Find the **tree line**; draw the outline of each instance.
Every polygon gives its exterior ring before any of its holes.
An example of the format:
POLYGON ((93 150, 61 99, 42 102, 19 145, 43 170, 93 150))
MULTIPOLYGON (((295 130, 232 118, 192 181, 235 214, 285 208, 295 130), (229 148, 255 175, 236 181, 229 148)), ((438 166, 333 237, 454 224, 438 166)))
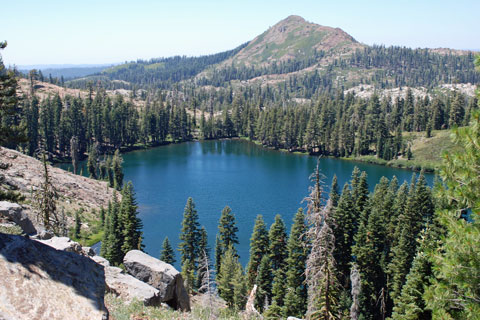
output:
POLYGON ((402 133, 425 131, 428 138, 432 135, 432 131, 467 125, 473 112, 478 108, 476 98, 470 98, 456 91, 446 96, 415 98, 411 90, 406 90, 405 97, 392 100, 374 95, 367 99, 356 97, 353 93, 321 96, 309 105, 290 105, 276 104, 265 106, 262 101, 250 100, 236 94, 226 100, 221 113, 210 106, 197 105, 197 101, 172 103, 166 95, 158 94, 155 99, 146 103, 145 107, 139 108, 121 96, 109 97, 103 89, 95 93, 92 89, 86 99, 68 96, 62 99, 57 95, 40 101, 35 95, 30 99, 25 97, 17 107, 18 112, 10 121, 22 130, 29 140, 10 142, 9 147, 20 149, 32 156, 42 144, 50 157, 65 158, 84 157, 94 149, 98 156, 91 161, 100 162, 99 155, 123 148, 131 148, 136 145, 148 146, 199 139, 210 139, 238 137, 246 137, 267 147, 339 157, 371 154, 383 159, 389 160, 402 156, 409 156, 409 145, 403 141, 402 133))

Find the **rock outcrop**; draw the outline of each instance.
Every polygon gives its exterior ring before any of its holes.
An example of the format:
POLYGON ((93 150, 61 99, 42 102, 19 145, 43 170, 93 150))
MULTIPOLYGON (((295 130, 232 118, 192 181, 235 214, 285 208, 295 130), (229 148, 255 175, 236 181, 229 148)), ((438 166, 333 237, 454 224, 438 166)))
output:
POLYGON ((150 256, 138 250, 131 250, 125 256, 123 262, 127 272, 139 280, 144 282, 159 290, 159 295, 161 302, 165 302, 174 309, 179 309, 183 311, 190 311, 190 303, 189 296, 183 284, 183 278, 179 272, 171 265, 150 256))
POLYGON ((89 258, 70 252, 57 250, 39 241, 34 241, 21 236, 0 234, 0 319, 38 319, 63 319, 93 320, 107 319, 108 315, 104 303, 105 283, 104 268, 89 258))
MULTIPOLYGON (((113 195, 114 189, 108 187, 108 182, 91 179, 65 171, 59 168, 48 166, 50 176, 59 196, 57 203, 57 207, 58 213, 65 212, 67 227, 74 226, 75 220, 71 213, 83 208, 82 218, 86 220, 99 220, 98 210, 103 207, 107 207, 109 201, 113 200, 113 195)), ((44 171, 42 162, 34 158, 8 148, 0 147, 0 189, 5 190, 13 190, 24 196, 27 200, 31 200, 32 196, 32 190, 34 194, 44 181, 44 171)), ((43 226, 36 221, 36 209, 26 201, 23 205, 22 212, 28 216, 33 223, 38 232, 43 226)), ((87 227, 85 223, 82 227, 87 227)), ((122 197, 119 193, 118 198, 122 197)))
POLYGON ((122 269, 115 267, 106 266, 105 269, 105 280, 108 291, 113 293, 120 297, 124 302, 129 303, 134 299, 143 302, 147 306, 158 306, 162 303, 159 294, 159 290, 141 281, 130 275, 123 273, 122 269))
POLYGON ((72 252, 78 254, 84 255, 88 255, 83 252, 82 247, 80 244, 72 240, 67 237, 53 237, 53 238, 46 240, 35 240, 56 249, 68 252, 72 252))
POLYGON ((23 211, 22 207, 18 204, 5 201, 0 201, 0 220, 5 220, 13 222, 17 225, 22 229, 24 233, 28 234, 32 234, 37 232, 32 222, 29 218, 23 211))

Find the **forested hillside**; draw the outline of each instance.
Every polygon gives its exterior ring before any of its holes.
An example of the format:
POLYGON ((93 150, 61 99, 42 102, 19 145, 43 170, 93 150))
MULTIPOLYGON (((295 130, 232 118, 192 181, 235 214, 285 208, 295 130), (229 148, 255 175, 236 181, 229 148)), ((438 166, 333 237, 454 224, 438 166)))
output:
POLYGON ((87 88, 89 81, 111 90, 121 88, 134 90, 143 89, 150 91, 153 96, 156 90, 166 90, 181 99, 195 100, 203 106, 222 104, 223 96, 229 92, 238 92, 268 90, 272 92, 272 97, 268 97, 265 103, 274 102, 290 103, 296 99, 310 99, 325 93, 331 94, 360 85, 374 85, 378 90, 408 86, 425 88, 431 91, 443 84, 468 83, 477 84, 480 77, 474 72, 473 53, 465 51, 427 49, 414 49, 401 47, 368 46, 358 42, 339 28, 331 28, 308 22, 297 16, 290 16, 273 26, 251 41, 232 50, 213 55, 198 57, 178 57, 154 59, 147 61, 140 60, 112 67, 96 75, 68 82, 68 86, 76 88, 87 88))

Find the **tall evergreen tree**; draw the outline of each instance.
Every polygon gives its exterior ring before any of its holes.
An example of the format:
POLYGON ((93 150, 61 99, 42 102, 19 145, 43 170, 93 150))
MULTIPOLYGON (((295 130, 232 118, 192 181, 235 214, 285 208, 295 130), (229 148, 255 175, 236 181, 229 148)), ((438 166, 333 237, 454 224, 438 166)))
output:
MULTIPOLYGON (((0 145, 11 148, 15 148, 16 145, 21 142, 26 142, 24 127, 20 125, 18 99, 16 90, 17 88, 17 82, 16 77, 13 71, 6 71, 3 61, 0 54, 0 145)), ((3 50, 7 46, 7 42, 0 42, 0 50, 3 50)))
POLYGON ((262 312, 271 303, 272 293, 273 274, 272 271, 272 261, 268 255, 264 255, 261 260, 258 270, 258 273, 255 282, 257 285, 257 293, 255 299, 255 307, 262 312))
POLYGON ((308 205, 307 221, 310 225, 307 233, 310 246, 310 252, 307 259, 306 268, 306 280, 308 287, 308 300, 307 319, 324 319, 329 320, 338 318, 338 296, 339 286, 336 276, 337 272, 336 267, 336 263, 333 254, 335 247, 335 240, 333 232, 330 226, 334 224, 332 216, 332 208, 330 199, 322 209, 321 202, 321 198, 322 190, 320 184, 320 179, 319 166, 317 161, 317 167, 313 177, 314 185, 311 189, 311 194, 307 197, 308 205))
POLYGON ((337 263, 337 268, 339 272, 339 279, 344 287, 348 289, 348 282, 350 275, 350 263, 352 260, 352 248, 354 244, 354 237, 357 229, 358 217, 356 217, 355 208, 350 189, 348 184, 346 183, 344 187, 336 209, 333 213, 333 217, 336 223, 333 228, 335 239, 335 245, 334 256, 337 263))
MULTIPOLYGON (((230 308, 233 308, 235 304, 235 279, 239 269, 241 270, 241 266, 238 261, 238 258, 235 253, 231 246, 230 246, 225 253, 222 261, 222 265, 218 274, 217 279, 217 284, 219 292, 220 297, 225 300, 230 308)), ((237 301, 238 303, 238 296, 237 301)))
POLYGON ((252 235, 250 241, 250 258, 247 267, 247 273, 248 285, 251 289, 255 283, 257 276, 261 260, 264 255, 268 255, 269 242, 268 233, 266 226, 263 219, 262 215, 258 215, 256 219, 252 235))
POLYGON ((201 236, 199 228, 198 216, 193 199, 189 196, 184 211, 180 239, 181 241, 179 250, 181 253, 181 257, 182 273, 186 282, 189 287, 187 290, 192 290, 194 283, 194 276, 196 269, 197 258, 199 257, 198 246, 201 236))
POLYGON ((159 259, 169 264, 173 264, 176 262, 174 250, 173 249, 167 236, 165 238, 162 244, 162 250, 159 259))
MULTIPOLYGON (((476 111, 472 116, 469 128, 455 130, 455 140, 461 151, 447 156, 440 172, 446 187, 442 196, 448 200, 448 209, 438 211, 441 224, 446 231, 440 240, 440 247, 430 252, 432 256, 434 278, 425 295, 428 309, 432 310, 433 319, 478 319, 480 314, 480 248, 477 243, 480 238, 480 183, 478 165, 480 158, 480 114, 476 111), (461 216, 461 211, 469 212, 467 220, 461 216)), ((476 64, 480 70, 480 58, 477 57, 476 64)))
POLYGON ((122 191, 122 198, 120 206, 120 221, 121 229, 123 237, 122 251, 124 255, 131 250, 142 250, 142 239, 141 241, 142 232, 141 230, 143 226, 141 221, 138 217, 137 204, 136 202, 132 183, 128 182, 124 187, 122 191))
POLYGON ((271 226, 269 232, 269 251, 272 268, 273 272, 279 269, 283 269, 285 267, 287 255, 287 238, 286 227, 284 222, 280 215, 276 215, 274 222, 271 226))
POLYGON ((330 190, 330 199, 332 203, 332 205, 335 209, 337 207, 340 196, 339 193, 338 180, 336 175, 334 173, 334 176, 332 180, 332 184, 330 190))
POLYGON ((118 149, 117 149, 113 157, 112 166, 114 182, 114 186, 117 190, 121 190, 123 186, 123 180, 124 176, 122 168, 122 164, 123 160, 118 149))
POLYGON ((225 206, 225 207, 222 211, 218 227, 219 232, 217 240, 215 249, 216 251, 215 255, 216 259, 216 269, 218 273, 221 265, 221 258, 224 252, 231 246, 234 251, 235 249, 234 245, 238 243, 238 239, 237 235, 238 229, 235 222, 235 217, 231 210, 229 206, 225 206))
POLYGON ((294 222, 291 228, 290 234, 287 245, 288 256, 287 261, 286 288, 287 286, 284 303, 284 315, 302 318, 306 311, 307 299, 307 287, 305 283, 305 273, 307 254, 305 216, 301 207, 299 208, 294 218, 294 222))

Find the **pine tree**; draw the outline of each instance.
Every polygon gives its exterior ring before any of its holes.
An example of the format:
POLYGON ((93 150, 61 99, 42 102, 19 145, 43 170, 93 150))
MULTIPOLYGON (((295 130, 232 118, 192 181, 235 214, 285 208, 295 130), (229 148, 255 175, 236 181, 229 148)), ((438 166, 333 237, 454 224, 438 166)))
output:
POLYGON ((287 287, 284 302, 284 312, 285 316, 292 316, 302 318, 306 311, 307 297, 307 288, 305 282, 305 271, 307 255, 306 238, 306 233, 305 216, 301 207, 299 208, 294 218, 294 222, 291 228, 287 246, 288 255, 287 262, 286 285, 287 287))
POLYGON ((274 222, 271 226, 269 232, 269 250, 270 258, 272 266, 272 271, 275 271, 279 269, 283 269, 286 263, 287 253, 287 240, 286 228, 285 224, 280 215, 276 215, 274 222))
POLYGON ((174 251, 169 241, 168 237, 165 237, 165 238, 162 244, 162 250, 159 258, 160 260, 172 265, 176 262, 175 255, 174 251))
POLYGON ((235 292, 234 288, 235 284, 234 280, 239 268, 241 268, 235 253, 231 246, 230 246, 225 253, 223 257, 221 266, 220 271, 217 276, 217 284, 219 292, 220 297, 225 300, 230 308, 234 308, 234 302, 235 292))
POLYGON ((276 315, 277 317, 283 313, 283 309, 285 296, 286 292, 286 274, 284 269, 280 268, 274 272, 273 284, 272 285, 272 303, 268 309, 270 316, 276 315))
POLYGON ((194 274, 196 270, 196 263, 198 256, 199 258, 198 245, 201 236, 199 229, 198 214, 195 208, 195 205, 191 196, 187 201, 184 211, 180 239, 181 241, 179 250, 181 253, 182 274, 189 288, 186 290, 192 290, 194 283, 194 274))
POLYGON ((270 257, 268 255, 264 255, 261 260, 258 270, 258 273, 255 282, 257 285, 257 294, 255 298, 255 305, 256 309, 262 312, 266 306, 271 302, 272 294, 272 286, 273 280, 272 265, 270 257))
POLYGON ((113 157, 112 166, 114 182, 114 186, 117 190, 121 190, 123 186, 123 180, 124 176, 122 168, 122 164, 123 160, 118 149, 117 149, 113 157))
POLYGON ((57 207, 58 193, 56 187, 53 185, 46 159, 45 152, 42 153, 43 175, 43 180, 40 186, 36 191, 34 195, 34 203, 38 211, 39 219, 43 224, 46 230, 51 230, 57 235, 59 231, 59 223, 60 221, 57 212, 57 207))
MULTIPOLYGON (((459 152, 445 156, 444 165, 440 172, 446 187, 443 192, 443 198, 448 199, 449 208, 438 211, 441 224, 446 231, 440 240, 440 248, 428 252, 432 257, 434 278, 425 295, 428 309, 432 310, 434 319, 478 319, 480 314, 480 247, 477 242, 480 237, 480 219, 479 215, 480 201, 480 183, 478 165, 480 158, 480 113, 474 112, 469 127, 455 130, 455 141, 459 146, 459 152), (462 210, 470 212, 467 220, 461 217, 462 210)), ((480 70, 480 58, 476 58, 476 65, 480 70)))
POLYGON ((340 197, 338 187, 338 180, 336 175, 335 174, 332 180, 332 184, 330 190, 330 199, 332 203, 332 205, 335 209, 337 207, 338 203, 340 197))
POLYGON ((241 310, 245 309, 245 304, 246 306, 248 292, 246 275, 245 274, 242 267, 238 265, 233 281, 234 294, 233 297, 234 306, 236 310, 241 310))
MULTIPOLYGON (((19 142, 26 142, 24 127, 20 125, 18 114, 20 113, 18 109, 17 84, 16 76, 13 71, 6 71, 3 61, 0 54, 0 145, 9 147, 10 148, 15 148, 19 142)), ((3 50, 7 46, 7 42, 0 42, 0 50, 3 50)))
POLYGON ((352 260, 352 255, 351 253, 354 242, 355 233, 357 228, 358 219, 355 215, 355 208, 350 189, 348 184, 346 183, 344 187, 336 209, 333 213, 333 217, 336 223, 333 228, 335 239, 335 245, 334 256, 337 263, 337 268, 339 272, 339 279, 344 287, 348 287, 348 280, 350 276, 350 263, 352 260))
POLYGON ((247 267, 247 271, 248 287, 252 288, 255 283, 257 277, 258 269, 260 265, 261 260, 263 256, 268 254, 269 243, 268 232, 262 216, 263 215, 258 215, 256 219, 251 239, 250 240, 250 258, 247 267))
POLYGON ((417 238, 425 224, 432 221, 434 206, 430 190, 427 186, 422 172, 417 182, 413 175, 408 197, 406 203, 404 212, 398 216, 397 227, 395 234, 396 241, 392 249, 392 258, 388 268, 391 276, 391 296, 394 302, 400 294, 406 278, 417 250, 417 238))
POLYGON ((97 147, 96 145, 92 145, 90 151, 88 155, 87 165, 87 169, 89 173, 90 178, 97 179, 97 163, 98 159, 97 152, 97 147))
POLYGON ((117 197, 114 193, 113 202, 109 207, 107 218, 108 224, 106 228, 105 234, 106 238, 105 241, 102 241, 102 250, 104 253, 103 257, 109 261, 112 265, 118 265, 123 262, 123 255, 121 249, 123 242, 123 234, 121 229, 120 212, 120 206, 117 197))
POLYGON ((338 301, 337 297, 339 289, 339 285, 336 277, 337 271, 335 267, 336 263, 333 254, 335 247, 335 240, 333 232, 330 226, 334 224, 332 216, 332 210, 331 201, 327 201, 326 207, 321 208, 321 192, 319 166, 317 161, 317 168, 312 178, 314 185, 311 189, 310 195, 306 198, 308 202, 308 207, 307 220, 310 226, 307 233, 310 246, 310 252, 307 259, 306 268, 306 280, 308 287, 308 302, 307 319, 337 319, 338 315, 337 311, 338 305, 338 301))
POLYGON ((77 210, 75 213, 75 222, 74 235, 73 235, 75 239, 78 239, 80 237, 81 225, 82 224, 80 216, 80 210, 77 210))
POLYGON ((231 210, 229 206, 225 206, 225 207, 222 211, 218 227, 219 232, 215 247, 216 267, 218 273, 221 265, 221 257, 228 247, 232 246, 233 250, 235 250, 234 244, 238 244, 238 238, 236 234, 238 231, 235 221, 235 217, 231 210))
POLYGON ((432 265, 427 252, 435 248, 439 234, 435 233, 431 225, 422 233, 419 239, 419 248, 414 259, 409 273, 406 278, 405 284, 402 288, 401 293, 396 302, 395 306, 393 307, 392 320, 415 319, 432 319, 431 310, 426 310, 426 304, 423 298, 424 288, 430 284, 430 280, 433 274, 432 269, 432 265))
POLYGON ((138 216, 137 206, 136 202, 132 183, 128 182, 124 187, 122 191, 122 199, 120 207, 120 223, 121 229, 123 236, 122 251, 124 256, 128 251, 138 249, 139 251, 142 247, 141 239, 142 233, 142 223, 138 216))

